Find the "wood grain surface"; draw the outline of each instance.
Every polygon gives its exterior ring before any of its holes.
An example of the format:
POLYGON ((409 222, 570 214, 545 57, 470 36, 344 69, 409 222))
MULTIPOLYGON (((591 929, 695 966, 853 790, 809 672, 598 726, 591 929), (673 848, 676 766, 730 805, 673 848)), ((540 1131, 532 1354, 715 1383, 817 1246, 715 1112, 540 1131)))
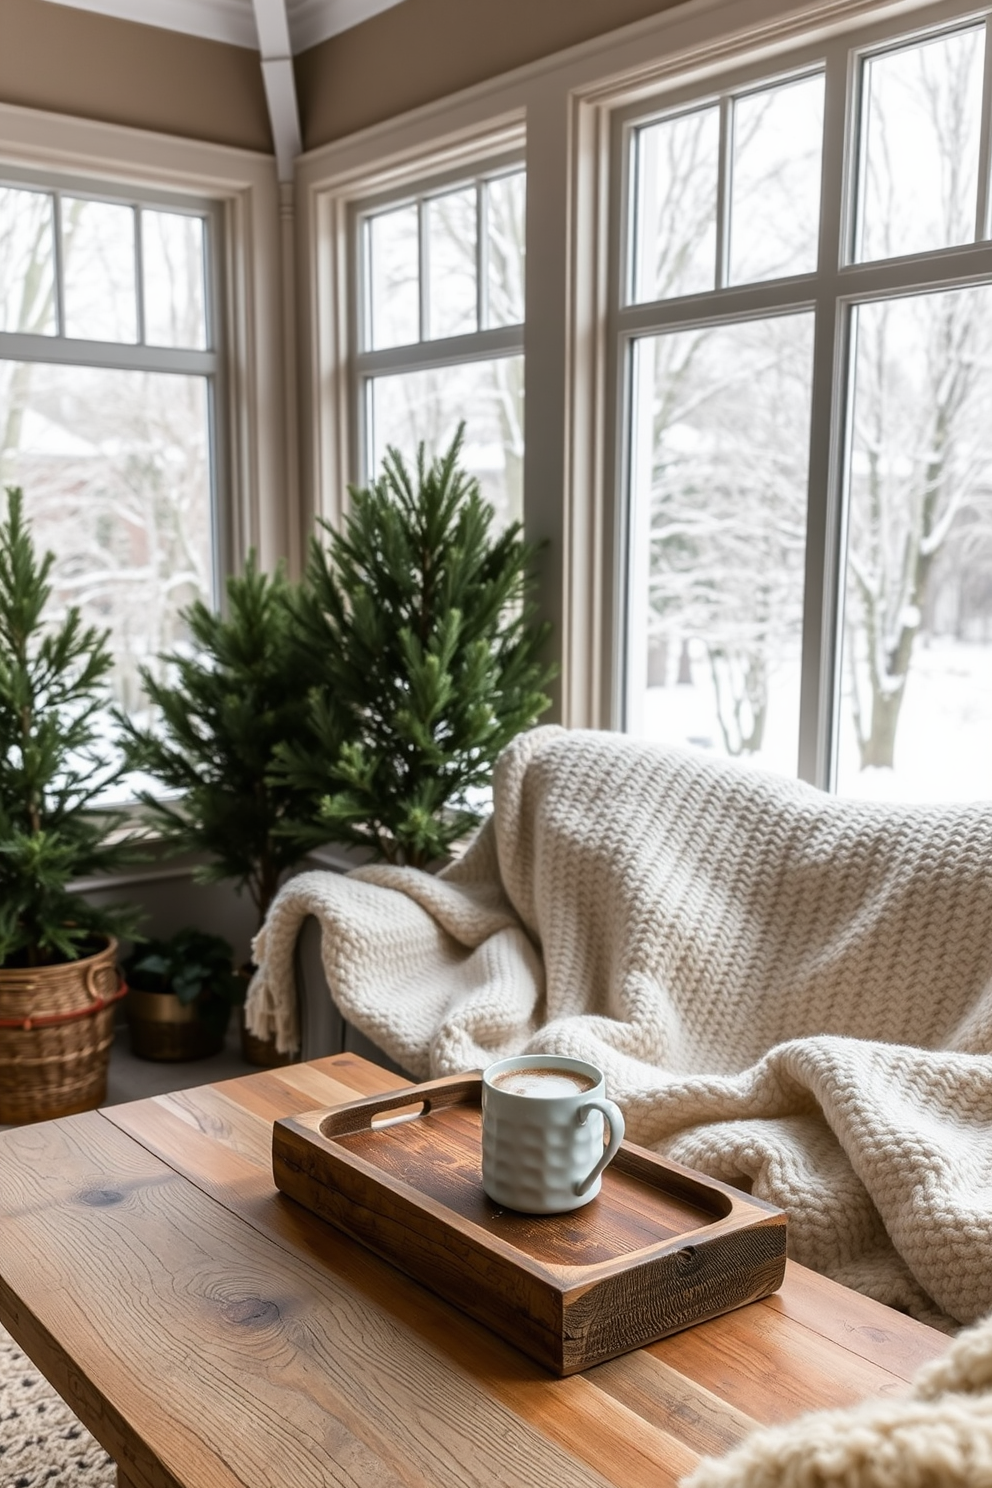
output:
POLYGON ((352 1056, 341 1056, 0 1134, 0 1318, 119 1464, 127 1488, 430 1488, 528 1484, 541 1488, 669 1488, 705 1453, 723 1453, 758 1423, 787 1421, 802 1410, 903 1392, 916 1367, 945 1349, 946 1337, 791 1264, 777 1294, 567 1379, 555 1379, 508 1344, 276 1191, 270 1170, 272 1121, 396 1087, 398 1079, 352 1056))
POLYGON ((783 1212, 625 1142, 603 1175, 601 1192, 589 1205, 564 1214, 537 1216, 516 1213, 493 1202, 482 1190, 480 1074, 420 1083, 404 1093, 381 1096, 276 1122, 273 1135, 273 1173, 279 1189, 360 1241, 561 1376, 571 1374, 768 1294, 780 1286, 785 1266, 786 1226, 783 1212))

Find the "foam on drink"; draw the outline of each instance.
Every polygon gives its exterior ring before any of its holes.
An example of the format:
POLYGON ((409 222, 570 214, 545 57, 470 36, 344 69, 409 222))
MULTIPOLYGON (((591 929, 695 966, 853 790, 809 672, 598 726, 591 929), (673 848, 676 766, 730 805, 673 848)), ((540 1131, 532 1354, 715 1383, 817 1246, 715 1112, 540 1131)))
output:
POLYGON ((584 1093, 594 1088, 596 1081, 581 1073, 552 1067, 522 1067, 504 1071, 492 1079, 494 1088, 513 1094, 538 1098, 553 1098, 584 1093))

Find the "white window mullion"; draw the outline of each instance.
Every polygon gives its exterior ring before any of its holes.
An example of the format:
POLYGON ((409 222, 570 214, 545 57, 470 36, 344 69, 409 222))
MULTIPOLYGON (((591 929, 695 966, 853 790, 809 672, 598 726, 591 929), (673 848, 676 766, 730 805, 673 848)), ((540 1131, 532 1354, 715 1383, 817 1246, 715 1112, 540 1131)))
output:
POLYGON ((52 193, 53 205, 54 246, 54 287, 56 318, 56 336, 65 337, 65 297, 64 254, 62 224, 62 203, 61 192, 56 191, 52 193))
POLYGON ((55 364, 136 371, 162 372, 199 376, 211 376, 216 372, 219 358, 217 352, 161 348, 150 349, 138 344, 95 341, 15 332, 0 332, 0 358, 12 361, 55 364))
POLYGON ((718 291, 728 284, 731 225, 730 212, 732 177, 733 124, 733 100, 725 95, 720 101, 719 143, 717 188, 715 285, 718 291))
POLYGON ((816 302, 814 340, 800 706, 798 776, 826 790, 832 782, 832 747, 837 692, 841 553, 843 452, 848 362, 846 349, 849 315, 838 301, 838 266, 844 261, 850 228, 850 206, 856 186, 852 144, 857 121, 853 111, 847 47, 837 45, 826 60, 820 230, 818 256, 821 290, 816 302))
POLYGON ((976 214, 976 240, 980 242, 987 241, 992 231, 990 219, 990 174, 992 170, 992 19, 987 19, 985 27, 985 50, 982 107, 982 120, 978 174, 978 196, 976 214))
POLYGON ((136 312, 137 343, 141 346, 146 345, 146 314, 143 257, 143 229, 142 212, 139 205, 133 208, 136 312))
POLYGON ((422 343, 430 338, 430 251, 428 205, 422 199, 418 205, 419 290, 419 336, 422 343))
POLYGON ((412 372, 523 353, 523 330, 521 326, 496 327, 483 333, 437 339, 406 347, 365 352, 356 357, 356 369, 360 377, 381 376, 402 372, 412 372))
POLYGON ((755 318, 809 308, 814 304, 818 286, 815 277, 811 275, 725 289, 716 293, 712 292, 644 305, 631 305, 617 314, 617 326, 624 333, 630 335, 668 329, 699 327, 755 318))
POLYGON ((476 187, 476 237, 477 331, 481 332, 489 329, 489 209, 488 185, 480 181, 476 187))

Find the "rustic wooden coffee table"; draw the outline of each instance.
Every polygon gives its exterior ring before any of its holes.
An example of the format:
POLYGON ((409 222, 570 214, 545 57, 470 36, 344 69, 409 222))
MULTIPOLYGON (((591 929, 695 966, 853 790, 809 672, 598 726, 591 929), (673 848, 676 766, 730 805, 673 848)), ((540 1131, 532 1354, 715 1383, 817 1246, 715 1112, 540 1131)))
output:
POLYGON ((946 1348, 946 1337, 790 1263, 781 1293, 584 1373, 561 1381, 274 1190, 269 1163, 272 1119, 392 1088, 401 1082, 377 1067, 347 1054, 0 1134, 0 1319, 119 1464, 119 1481, 130 1488, 441 1488, 491 1484, 516 1488, 665 1488, 690 1469, 702 1453, 727 1451, 756 1424, 785 1421, 806 1409, 901 1393, 917 1367, 946 1348))

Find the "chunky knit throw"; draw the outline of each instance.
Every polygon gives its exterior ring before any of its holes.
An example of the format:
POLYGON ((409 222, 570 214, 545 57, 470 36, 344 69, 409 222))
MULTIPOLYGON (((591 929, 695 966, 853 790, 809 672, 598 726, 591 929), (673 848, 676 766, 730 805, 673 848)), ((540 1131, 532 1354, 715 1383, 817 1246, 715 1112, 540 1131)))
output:
POLYGON ((255 944, 258 974, 249 1000, 249 1026, 291 1048, 298 1042, 292 956, 299 925, 308 913, 322 920, 324 965, 332 995, 345 1017, 419 1078, 477 1068, 513 1052, 544 1051, 583 1057, 602 1067, 631 1139, 752 1192, 788 1210, 791 1256, 843 1283, 947 1329, 973 1321, 992 1306, 992 807, 895 808, 838 800, 807 787, 697 755, 605 734, 542 728, 515 740, 497 766, 494 813, 462 859, 439 876, 378 865, 347 876, 310 872, 286 884, 255 944))
POLYGON ((852 1408, 809 1414, 787 1425, 755 1432, 724 1460, 706 1460, 682 1482, 682 1488, 988 1488, 992 1481, 992 1321, 992 1317, 961 1334, 943 1357, 918 1372, 909 1400, 873 1400, 852 1408))

